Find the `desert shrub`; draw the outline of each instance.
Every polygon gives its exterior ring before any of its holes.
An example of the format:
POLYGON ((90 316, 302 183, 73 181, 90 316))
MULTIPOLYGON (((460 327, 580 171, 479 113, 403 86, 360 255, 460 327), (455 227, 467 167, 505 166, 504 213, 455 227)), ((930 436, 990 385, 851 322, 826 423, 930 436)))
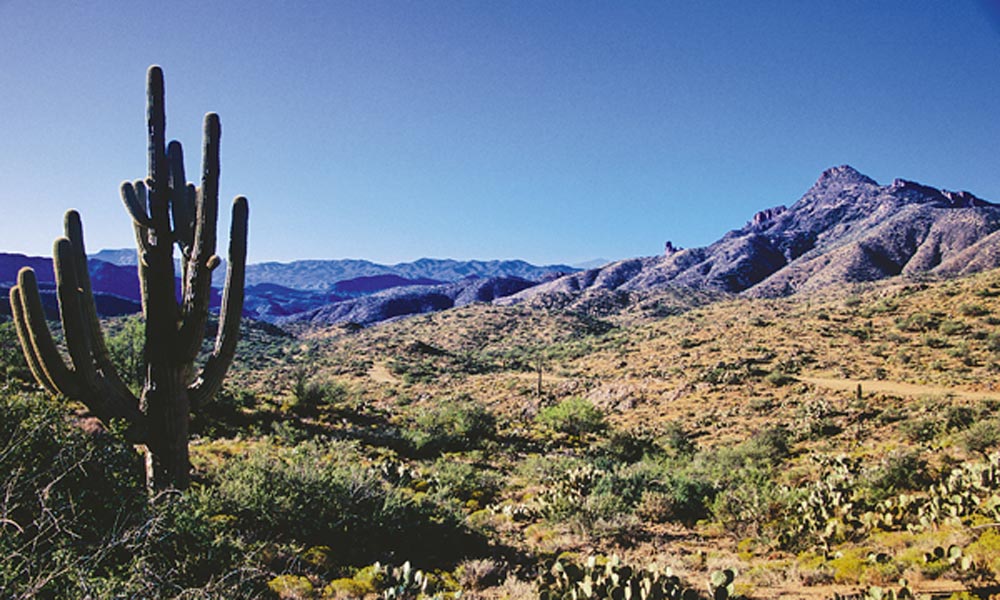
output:
POLYGON ((258 427, 262 424, 261 415, 254 410, 259 404, 258 398, 252 391, 237 386, 231 383, 226 383, 219 393, 203 404, 198 412, 192 415, 191 432, 197 435, 214 438, 221 437, 230 437, 243 430, 258 427))
POLYGON ((431 495, 442 503, 453 503, 470 510, 477 510, 491 502, 501 489, 502 480, 496 472, 478 465, 457 461, 450 458, 440 458, 430 467, 429 476, 432 485, 431 495))
POLYGON ((12 322, 0 322, 0 379, 7 381, 14 379, 26 382, 34 381, 21 350, 20 344, 12 322))
POLYGON ((926 332, 936 330, 939 324, 939 319, 932 315, 918 312, 909 315, 905 317, 898 317, 895 322, 896 326, 903 331, 916 332, 926 332))
POLYGON ((948 430, 957 431, 965 429, 974 423, 976 419, 976 412, 971 407, 965 406, 951 406, 946 409, 944 422, 945 426, 948 430))
POLYGON ((670 421, 664 424, 662 433, 659 440, 663 447, 669 452, 673 454, 677 457, 689 457, 693 455, 697 448, 689 432, 684 428, 683 424, 677 421, 670 421))
POLYGON ((949 347, 949 342, 945 339, 939 336, 931 334, 925 334, 922 338, 923 344, 931 348, 938 349, 949 347))
POLYGON ((946 320, 941 322, 938 328, 939 332, 944 335, 959 335, 967 333, 969 330, 969 326, 962 321, 952 320, 946 320))
POLYGON ((755 469, 767 472, 780 464, 789 454, 788 442, 790 437, 789 431, 782 427, 774 427, 759 432, 745 441, 735 446, 724 446, 701 452, 695 456, 689 470, 699 478, 710 480, 720 489, 728 487, 741 477, 740 471, 747 469, 755 469))
POLYGON ((772 521, 782 508, 781 490, 776 481, 776 469, 789 454, 790 432, 781 426, 763 430, 736 446, 721 447, 698 453, 686 470, 687 475, 693 482, 702 482, 700 489, 713 517, 726 527, 728 531, 742 537, 761 534, 764 525, 772 521))
POLYGON ((589 401, 578 397, 572 397, 564 400, 555 405, 544 408, 537 414, 536 421, 543 426, 556 432, 577 436, 604 430, 607 427, 603 413, 589 401))
POLYGON ((594 538, 614 537, 630 531, 639 522, 633 514, 633 509, 638 503, 644 490, 650 485, 647 472, 641 469, 616 466, 602 467, 590 462, 585 462, 576 467, 556 474, 543 480, 544 488, 535 501, 542 514, 550 521, 564 524, 577 533, 594 538))
POLYGON ((112 360, 123 381, 135 392, 139 391, 145 379, 144 366, 145 323, 140 316, 131 316, 123 319, 114 327, 106 339, 107 347, 112 360))
POLYGON ((388 363, 388 367, 393 374, 402 377, 407 384, 424 383, 432 382, 440 373, 434 358, 406 360, 399 358, 395 358, 388 363))
POLYGON ((836 413, 830 402, 825 397, 812 397, 804 400, 796 407, 794 429, 798 437, 802 439, 814 439, 834 435, 840 432, 840 428, 835 423, 833 419, 836 413))
POLYGON ((975 317, 984 316, 990 313, 989 309, 982 305, 977 303, 966 303, 959 306, 959 313, 964 316, 971 317, 975 317))
POLYGON ((976 452, 985 454, 990 450, 1000 445, 1000 422, 995 419, 979 421, 968 427, 960 436, 958 440, 959 445, 970 452, 976 452))
POLYGON ((301 369, 295 372, 289 407, 295 414, 302 416, 315 416, 321 407, 334 405, 344 401, 348 394, 346 386, 337 382, 318 381, 310 377, 307 370, 301 369))
POLYGON ((411 426, 402 434, 417 454, 426 456, 449 451, 458 451, 476 448, 485 440, 494 436, 496 429, 496 418, 490 411, 467 397, 462 397, 435 405, 424 411, 416 418, 411 426))
POLYGON ((456 570, 456 576, 462 590, 480 590, 500 583, 500 577, 503 572, 503 565, 492 559, 473 559, 462 563, 456 570))
MULTIPOLYGON (((657 463, 652 473, 646 474, 647 487, 641 491, 635 503, 637 513, 641 516, 645 513, 655 509, 662 520, 684 523, 690 525, 708 516, 709 512, 708 505, 716 495, 716 488, 707 480, 685 472, 669 461, 657 463)), ((647 462, 646 469, 651 468, 647 462)))
POLYGON ((906 490, 915 490, 922 489, 931 483, 932 479, 928 467, 927 461, 917 451, 892 453, 883 460, 879 466, 867 473, 862 484, 866 488, 871 501, 877 502, 906 490))
POLYGON ((39 395, 14 395, 0 391, 0 531, 0 589, 4 598, 172 598, 183 592, 208 597, 243 598, 260 596, 262 583, 254 566, 248 564, 247 546, 232 534, 202 491, 162 493, 150 502, 145 489, 142 457, 129 445, 110 433, 86 432, 67 419, 70 410, 65 404, 39 395))
POLYGON ((647 456, 656 456, 661 454, 665 451, 650 434, 643 432, 613 430, 605 437, 590 446, 590 453, 614 462, 635 463, 647 456))
POLYGON ((780 515, 784 505, 783 499, 785 492, 776 482, 771 471, 765 468, 753 466, 735 471, 724 486, 717 491, 711 504, 711 513, 715 520, 723 524, 727 532, 738 538, 753 537, 761 537, 766 525, 775 521, 780 515))
POLYGON ((142 523, 145 515, 145 496, 140 457, 127 445, 107 434, 87 434, 67 421, 68 408, 62 403, 41 396, 0 392, 0 499, 0 557, 0 588, 11 597, 82 597, 81 588, 91 585, 88 581, 106 577, 120 566, 120 558, 111 551, 129 529, 142 523))
POLYGON ((388 483, 375 468, 366 468, 355 446, 347 443, 325 443, 310 440, 292 448, 276 448, 263 445, 244 459, 232 460, 212 475, 216 484, 210 488, 210 500, 215 512, 234 516, 233 524, 246 538, 300 543, 312 546, 323 545, 338 549, 337 560, 344 565, 364 564, 394 556, 420 556, 430 563, 437 561, 450 562, 480 549, 481 541, 465 529, 453 514, 429 497, 415 497, 401 486, 388 483))
POLYGON ((755 361, 751 359, 743 359, 729 363, 722 361, 704 371, 699 379, 705 382, 718 385, 734 385, 765 374, 760 369, 755 366, 755 361))
POLYGON ((126 547, 132 554, 126 569, 107 591, 94 597, 174 597, 184 593, 197 597, 238 598, 259 597, 264 583, 260 565, 253 562, 259 545, 248 544, 230 525, 232 516, 217 513, 210 494, 198 490, 185 493, 168 493, 159 495, 150 506, 146 522, 131 533, 126 547))
POLYGON ((869 318, 874 315, 879 314, 893 313, 898 309, 899 305, 898 300, 891 298, 882 298, 867 307, 861 311, 861 315, 866 318, 869 318))
POLYGON ((790 433, 785 427, 771 427, 759 432, 737 447, 737 454, 742 455, 745 461, 764 463, 770 466, 775 466, 783 460, 788 457, 790 450, 789 445, 790 433))
POLYGON ((940 432, 940 421, 936 419, 926 418, 916 418, 907 420, 900 424, 900 429, 903 434, 909 441, 918 443, 932 441, 940 432))
POLYGON ((604 457, 591 461, 576 458, 551 456, 527 461, 525 465, 533 471, 528 475, 536 480, 542 490, 534 501, 543 516, 550 521, 565 524, 578 533, 592 537, 618 536, 629 533, 640 519, 644 521, 692 523, 708 515, 706 504, 714 496, 714 489, 708 481, 685 474, 675 461, 662 457, 645 459, 641 462, 628 465, 610 462, 604 457))
POLYGON ((768 383, 774 386, 779 387, 787 385, 796 381, 796 378, 780 370, 777 369, 770 372, 765 378, 768 383))

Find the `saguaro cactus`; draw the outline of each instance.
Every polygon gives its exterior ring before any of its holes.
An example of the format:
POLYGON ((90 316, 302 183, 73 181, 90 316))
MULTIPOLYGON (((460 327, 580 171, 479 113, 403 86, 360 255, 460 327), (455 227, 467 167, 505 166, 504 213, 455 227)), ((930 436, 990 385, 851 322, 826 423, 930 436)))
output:
POLYGON ((214 349, 200 371, 194 365, 202 345, 209 311, 212 271, 222 262, 215 253, 218 201, 220 121, 214 112, 205 116, 201 186, 186 183, 180 142, 165 143, 164 77, 160 68, 152 65, 147 73, 148 175, 145 180, 121 184, 122 199, 133 220, 137 249, 143 313, 146 321, 144 354, 145 382, 139 399, 127 388, 113 366, 104 341, 93 298, 79 214, 71 209, 65 216, 65 237, 55 240, 54 261, 61 320, 71 365, 66 365, 47 327, 34 273, 29 267, 21 270, 10 298, 15 325, 31 371, 46 390, 80 401, 103 422, 124 421, 126 438, 147 448, 147 479, 153 489, 184 488, 189 484, 188 427, 191 412, 218 391, 234 356, 243 302, 248 216, 247 199, 239 196, 233 201, 227 273, 214 349), (173 247, 176 242, 181 254, 182 296, 176 297, 173 247))

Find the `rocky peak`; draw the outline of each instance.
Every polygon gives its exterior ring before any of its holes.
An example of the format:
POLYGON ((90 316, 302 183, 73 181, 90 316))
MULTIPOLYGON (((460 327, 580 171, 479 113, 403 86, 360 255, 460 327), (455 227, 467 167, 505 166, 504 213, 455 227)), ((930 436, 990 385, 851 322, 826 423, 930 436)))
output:
POLYGON ((896 178, 888 189, 892 193, 903 194, 907 192, 919 194, 928 200, 937 202, 946 207, 955 208, 961 208, 991 206, 996 206, 992 203, 979 198, 967 191, 956 192, 939 189, 912 181, 896 178))
POLYGON ((831 185, 852 185, 861 184, 878 185, 876 181, 870 178, 848 165, 843 165, 832 167, 823 172, 813 187, 827 187, 831 185))
POLYGON ((942 195, 955 207, 994 206, 993 203, 979 198, 967 191, 954 192, 946 190, 942 190, 942 195))
POLYGON ((778 206, 763 210, 756 213, 748 224, 748 226, 757 229, 761 229, 765 227, 773 221, 777 217, 787 210, 783 204, 778 206))

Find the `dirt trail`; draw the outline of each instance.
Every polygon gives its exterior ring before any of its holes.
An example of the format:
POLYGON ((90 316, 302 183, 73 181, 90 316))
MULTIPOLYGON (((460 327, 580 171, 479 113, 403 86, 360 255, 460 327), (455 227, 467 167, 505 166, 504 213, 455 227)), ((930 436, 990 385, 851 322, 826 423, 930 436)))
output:
POLYGON ((373 364, 369 370, 368 375, 373 381, 387 383, 395 383, 401 380, 392 373, 384 362, 379 362, 373 364))
POLYGON ((971 391, 945 387, 878 380, 859 380, 830 377, 806 376, 798 376, 799 380, 818 386, 838 390, 855 390, 860 383, 863 392, 878 392, 898 396, 918 396, 951 397, 969 400, 1000 400, 1000 392, 988 391, 971 391))

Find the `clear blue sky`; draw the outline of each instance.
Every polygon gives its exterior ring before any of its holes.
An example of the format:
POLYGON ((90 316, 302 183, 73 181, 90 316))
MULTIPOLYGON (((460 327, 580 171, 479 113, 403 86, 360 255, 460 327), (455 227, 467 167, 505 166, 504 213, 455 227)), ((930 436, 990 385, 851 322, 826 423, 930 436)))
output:
POLYGON ((147 65, 161 64, 166 74, 168 135, 185 143, 189 173, 197 173, 202 113, 218 111, 223 123, 223 197, 246 194, 251 202, 251 261, 352 257, 392 263, 420 258, 522 258, 539 264, 658 254, 666 240, 687 247, 707 244, 769 205, 793 203, 827 167, 847 163, 883 183, 903 177, 1000 201, 1000 13, 997 0, 721 1, 493 1, 143 2, 0 0, 0 250, 47 256, 69 206, 82 211, 89 249, 132 246, 130 225, 117 196, 121 180, 145 177, 144 80, 147 65))

